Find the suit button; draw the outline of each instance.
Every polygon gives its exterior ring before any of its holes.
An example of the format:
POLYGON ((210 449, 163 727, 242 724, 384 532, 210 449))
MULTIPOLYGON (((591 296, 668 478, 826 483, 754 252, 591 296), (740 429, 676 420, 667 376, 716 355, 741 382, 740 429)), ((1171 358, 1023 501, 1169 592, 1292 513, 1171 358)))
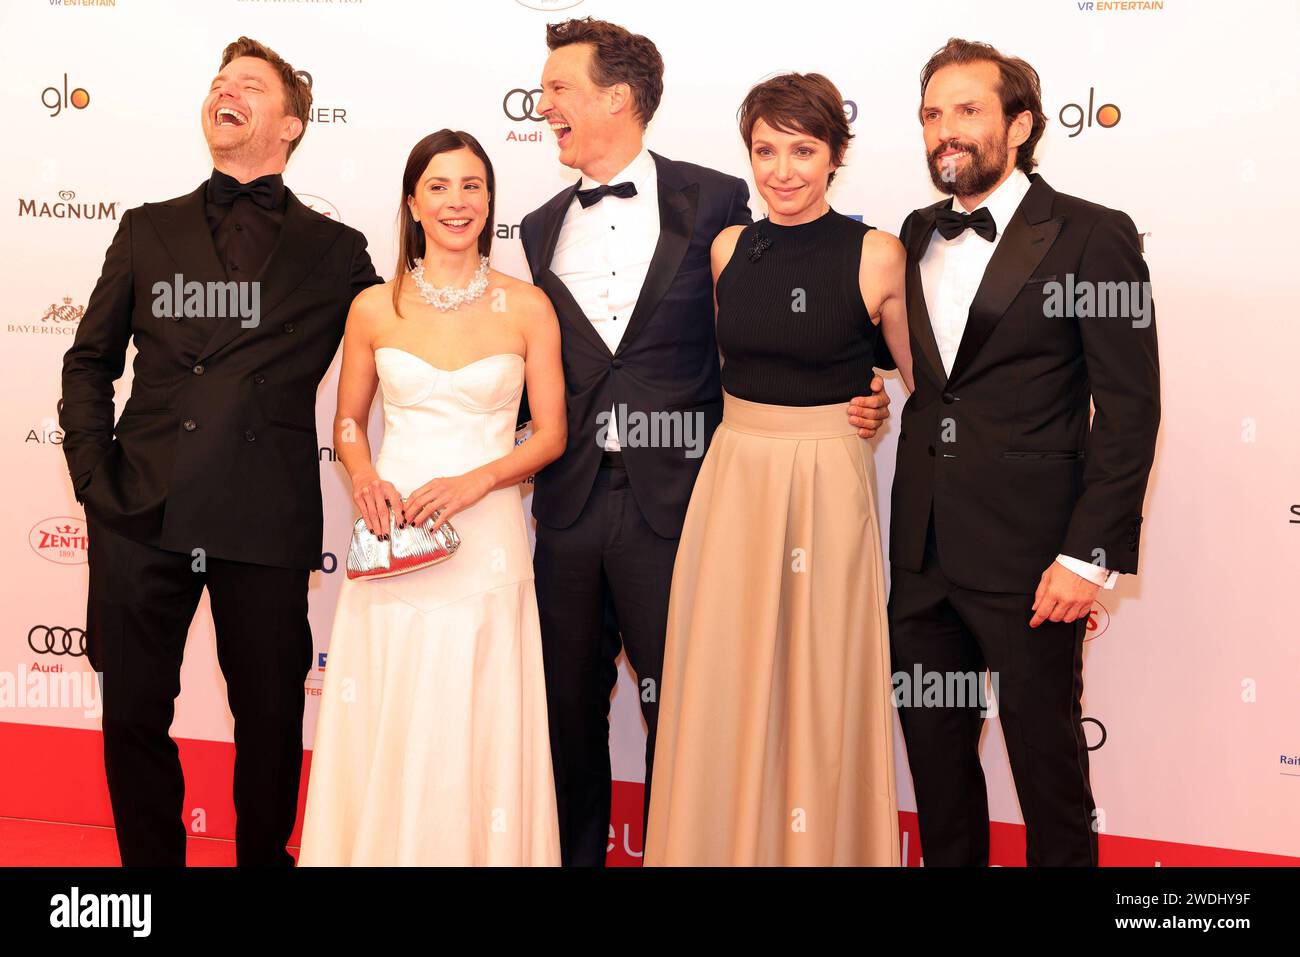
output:
POLYGON ((194 374, 198 375, 202 375, 205 371, 204 367, 201 363, 195 365, 192 370, 194 374))
POLYGON ((942 394, 942 402, 945 404, 951 404, 955 401, 955 397, 952 393, 946 392, 942 394))
POLYGON ((251 442, 255 441, 256 437, 255 433, 251 430, 245 430, 244 435, 246 441, 251 442))
POLYGON ((256 374, 254 377, 255 384, 263 384, 265 381, 264 376, 260 374, 256 374))
POLYGON ((198 423, 192 419, 186 419, 183 423, 184 430, 192 432, 198 428, 198 423))
POLYGON ((615 369, 621 368, 623 364, 622 360, 618 358, 614 358, 611 363, 611 366, 615 369))
POLYGON ((929 456, 933 457, 936 455, 936 451, 933 445, 929 445, 927 449, 929 456))
POLYGON ((294 330, 294 324, 291 322, 284 323, 282 328, 285 333, 292 333, 294 330))

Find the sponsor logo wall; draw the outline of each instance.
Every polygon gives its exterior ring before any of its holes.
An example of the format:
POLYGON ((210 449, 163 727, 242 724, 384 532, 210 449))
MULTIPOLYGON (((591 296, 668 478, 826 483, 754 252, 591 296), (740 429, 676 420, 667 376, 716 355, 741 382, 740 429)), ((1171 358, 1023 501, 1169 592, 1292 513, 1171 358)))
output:
MULTIPOLYGON (((90 671, 84 653, 87 530, 68 479, 57 421, 62 356, 84 314, 106 250, 125 209, 192 191, 210 172, 198 111, 225 44, 244 33, 270 44, 310 78, 316 105, 285 181, 314 210, 363 230, 381 275, 392 275, 400 174, 411 145, 442 126, 471 131, 488 149, 497 171, 495 267, 526 277, 518 221, 578 176, 558 164, 553 138, 536 111, 546 23, 576 14, 610 18, 655 39, 667 64, 665 96, 647 137, 654 151, 750 177, 734 114, 754 80, 788 69, 825 72, 841 88, 856 137, 830 197, 835 208, 895 233, 909 210, 933 202, 917 117, 917 74, 928 55, 951 35, 987 40, 1032 62, 1042 74, 1048 129, 1039 150, 1040 172, 1056 188, 1130 213, 1141 233, 1159 312, 1164 414, 1144 523, 1142 571, 1103 595, 1087 623, 1085 716, 1100 827, 1109 836, 1300 857, 1300 651, 1292 596, 1300 543, 1300 392, 1293 383, 1300 338, 1289 244, 1261 239, 1258 223, 1286 223, 1299 205, 1286 173, 1296 135, 1285 122, 1300 106, 1293 47, 1300 15, 1294 5, 1248 5, 1231 12, 1192 3, 1082 3, 1066 0, 857 8, 834 0, 782 3, 659 5, 623 0, 487 0, 473 8, 437 2, 206 2, 25 0, 4 5, 0 29, 12 38, 0 94, 9 128, 0 191, 8 206, 0 230, 5 282, 0 360, 4 510, 0 510, 0 724, 94 731, 98 713, 81 703, 63 707, 15 689, 52 669, 90 671), (441 15, 470 24, 449 47, 435 42, 441 15)), ((352 513, 348 482, 330 444, 338 360, 318 392, 317 420, 326 515, 323 570, 312 575, 310 595, 316 654, 308 685, 305 744, 310 747, 352 513)), ((208 742, 231 742, 232 728, 205 599, 189 637, 173 735, 208 742)), ((611 854, 633 862, 640 853, 641 724, 632 674, 623 666, 613 702, 611 745, 616 788, 611 854)), ((997 718, 990 719, 982 747, 994 820, 1021 823, 997 718)), ((875 442, 877 486, 889 488, 904 390, 896 375, 888 381, 896 419, 875 442)), ((916 864, 914 804, 901 736, 897 736, 899 796, 916 864)), ((45 753, 42 771, 73 782, 102 768, 66 767, 45 753)), ((118 413, 130 392, 131 352, 116 388, 118 413)), ((382 411, 374 406, 370 430, 382 434, 382 411)))

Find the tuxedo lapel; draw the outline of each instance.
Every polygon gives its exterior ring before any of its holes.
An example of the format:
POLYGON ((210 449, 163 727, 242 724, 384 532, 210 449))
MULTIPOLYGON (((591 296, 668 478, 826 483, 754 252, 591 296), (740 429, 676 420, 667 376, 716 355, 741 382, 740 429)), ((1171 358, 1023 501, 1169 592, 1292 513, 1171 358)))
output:
POLYGON ((191 193, 172 202, 146 205, 144 210, 162 241, 163 248, 174 263, 184 282, 221 282, 226 280, 225 271, 218 258, 205 212, 207 181, 191 193))
POLYGON ((674 281, 692 236, 698 202, 698 183, 681 186, 665 159, 652 152, 658 175, 658 202, 660 225, 659 236, 653 256, 634 308, 617 350, 621 352, 636 335, 639 329, 654 312, 674 281))
POLYGON ((920 272, 920 262, 926 251, 935 227, 936 211, 942 204, 918 210, 916 224, 910 232, 907 253, 907 312, 912 341, 918 345, 923 355, 930 365, 936 382, 942 386, 947 380, 925 297, 924 288, 920 272))
POLYGON ((562 192, 552 199, 543 210, 540 243, 536 250, 537 260, 530 265, 539 286, 547 293, 562 320, 573 330, 606 355, 610 355, 608 346, 595 329, 562 280, 551 269, 551 265, 565 218, 580 185, 580 180, 569 189, 562 192))
MULTIPOLYGON (((256 279, 260 283, 259 304, 259 323, 291 294, 319 262, 332 243, 337 239, 338 231, 329 221, 315 215, 286 188, 285 217, 276 243, 256 279)), ((246 327, 237 319, 227 319, 220 322, 204 347, 200 360, 214 354, 252 326, 246 327)), ((204 234, 208 235, 205 223, 204 234)))
POLYGON ((549 270, 553 259, 561 228, 568 210, 581 184, 580 179, 568 189, 563 191, 546 204, 542 209, 540 246, 536 248, 536 262, 529 264, 535 276, 543 271, 549 270))
POLYGON ((1063 217, 1050 218, 1054 191, 1035 173, 1031 178, 1031 186, 1009 222, 987 267, 970 308, 966 324, 948 382, 956 381, 968 368, 1011 304, 1053 244, 1064 222, 1063 217))

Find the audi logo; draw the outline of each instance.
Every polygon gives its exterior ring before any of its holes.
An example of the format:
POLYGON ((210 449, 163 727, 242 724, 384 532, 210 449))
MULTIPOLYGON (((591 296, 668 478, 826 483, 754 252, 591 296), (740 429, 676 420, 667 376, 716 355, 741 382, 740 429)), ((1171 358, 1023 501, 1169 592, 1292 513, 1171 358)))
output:
POLYGON ((86 652, 86 632, 80 628, 66 628, 55 626, 45 626, 37 625, 30 630, 28 636, 29 647, 36 653, 63 656, 84 656, 86 652))
POLYGON ((1094 745, 1087 745, 1087 751, 1095 751, 1101 748, 1106 742, 1108 736, 1105 726, 1097 719, 1090 717, 1083 717, 1080 724, 1090 723, 1095 724, 1100 731, 1100 740, 1094 745))
POLYGON ((545 118, 535 112, 537 97, 544 92, 540 89, 527 90, 517 88, 509 91, 503 99, 503 110, 508 118, 517 122, 528 120, 540 123, 545 118))

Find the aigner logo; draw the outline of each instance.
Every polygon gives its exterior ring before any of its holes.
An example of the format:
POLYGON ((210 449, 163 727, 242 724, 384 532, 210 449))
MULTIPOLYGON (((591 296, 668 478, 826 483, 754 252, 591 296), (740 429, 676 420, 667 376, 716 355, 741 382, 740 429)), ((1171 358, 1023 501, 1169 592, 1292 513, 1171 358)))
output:
MULTIPOLYGON (((308 121, 320 124, 348 124, 347 108, 317 106, 314 101, 308 115, 308 121)), ((311 90, 313 86, 313 75, 307 71, 300 70, 295 72, 295 76, 299 79, 311 90)))
POLYGON ((28 635, 28 645, 37 654, 49 654, 59 656, 86 656, 86 634, 82 628, 67 628, 56 626, 37 625, 30 629, 28 635))
POLYGON ((83 110, 89 105, 90 95, 86 89, 78 87, 69 91, 68 74, 63 74, 62 91, 56 86, 50 86, 44 89, 41 94, 41 101, 44 106, 51 111, 49 115, 53 118, 61 114, 64 108, 71 106, 78 110, 83 110))
POLYGON ((1087 108, 1077 103, 1069 103, 1063 106, 1059 114, 1060 123, 1067 128, 1074 130, 1068 137, 1073 138, 1078 136, 1086 126, 1091 127, 1095 119, 1096 125, 1105 128, 1112 128, 1120 122, 1121 114, 1119 107, 1109 103, 1094 108, 1095 96, 1094 88, 1090 87, 1087 108))

